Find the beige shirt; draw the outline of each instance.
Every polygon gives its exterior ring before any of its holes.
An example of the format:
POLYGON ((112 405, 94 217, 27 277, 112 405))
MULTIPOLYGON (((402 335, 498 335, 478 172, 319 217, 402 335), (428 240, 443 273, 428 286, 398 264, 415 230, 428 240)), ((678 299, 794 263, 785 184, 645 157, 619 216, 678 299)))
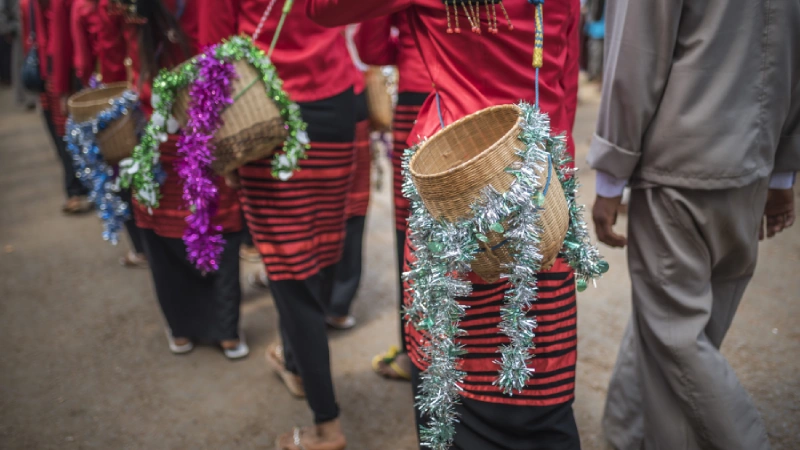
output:
POLYGON ((607 0, 606 60, 600 116, 588 159, 592 167, 620 179, 630 179, 634 182, 698 189, 719 189, 741 187, 777 172, 794 172, 800 170, 800 0, 607 0))

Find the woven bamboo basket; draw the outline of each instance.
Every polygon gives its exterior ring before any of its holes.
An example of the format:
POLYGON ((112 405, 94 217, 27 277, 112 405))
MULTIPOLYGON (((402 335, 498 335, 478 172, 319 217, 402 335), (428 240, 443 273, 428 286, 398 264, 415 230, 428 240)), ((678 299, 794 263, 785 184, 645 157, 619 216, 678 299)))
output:
POLYGON ((387 78, 384 74, 381 67, 375 66, 370 66, 365 74, 366 92, 369 116, 372 129, 376 131, 385 132, 391 131, 393 118, 393 112, 392 99, 387 84, 387 78))
MULTIPOLYGON (((129 113, 112 123, 104 130, 98 133, 96 137, 98 147, 104 159, 107 164, 114 165, 123 159, 129 157, 138 143, 137 130, 137 124, 133 114, 129 113)), ((113 100, 119 97, 129 88, 127 82, 119 82, 110 84, 99 88, 86 90, 76 93, 68 99, 68 110, 74 122, 79 123, 93 119, 103 111, 111 106, 113 100)))
MULTIPOLYGON (((444 219, 452 222, 471 218, 473 214, 470 206, 479 199, 484 188, 491 185, 500 193, 507 192, 515 180, 514 176, 506 172, 507 168, 521 161, 516 152, 522 145, 518 138, 520 131, 520 109, 514 105, 502 105, 488 108, 463 118, 447 127, 425 142, 418 150, 410 162, 410 172, 415 185, 426 207, 435 218, 444 219)), ((568 207, 563 190, 552 166, 538 174, 545 181, 550 170, 550 183, 545 196, 544 208, 541 214, 541 238, 540 251, 543 256, 543 269, 549 269, 555 262, 566 235, 569 219, 568 207)), ((472 270, 487 282, 496 282, 503 271, 503 265, 512 261, 502 234, 489 231, 487 243, 480 242, 481 249, 472 263, 472 270)))
MULTIPOLYGON (((266 86, 257 70, 245 60, 239 60, 234 63, 237 76, 232 82, 231 96, 234 100, 233 104, 227 107, 221 116, 222 124, 214 138, 215 151, 212 169, 220 175, 227 174, 249 162, 269 157, 285 139, 287 134, 278 106, 266 95, 266 86)), ((182 128, 188 122, 189 88, 178 93, 173 109, 173 114, 182 128)))

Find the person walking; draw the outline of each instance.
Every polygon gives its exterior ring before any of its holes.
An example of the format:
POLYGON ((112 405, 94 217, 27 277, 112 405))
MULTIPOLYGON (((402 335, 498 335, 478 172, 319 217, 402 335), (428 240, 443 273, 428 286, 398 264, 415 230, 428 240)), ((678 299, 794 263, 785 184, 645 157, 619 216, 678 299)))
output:
POLYGON ((356 121, 355 70, 341 29, 327 29, 314 23, 304 14, 305 0, 297 0, 283 19, 279 2, 273 10, 269 0, 201 0, 199 34, 202 45, 216 44, 229 36, 258 34, 254 44, 263 49, 269 48, 279 28, 283 24, 270 58, 290 99, 298 104, 303 119, 307 124, 308 158, 299 161, 300 170, 286 180, 275 179, 271 173, 272 158, 258 160, 241 167, 230 179, 231 185, 239 185, 246 220, 255 244, 263 258, 268 280, 279 315, 282 346, 274 345, 268 349, 266 357, 293 395, 306 398, 314 419, 314 426, 279 435, 277 448, 296 450, 301 433, 303 446, 307 450, 337 450, 345 448, 346 440, 341 426, 331 371, 326 320, 330 307, 336 267, 342 256, 345 233, 347 196, 352 179, 355 160, 356 121))
MULTIPOLYGON (((498 355, 484 348, 508 341, 498 327, 501 321, 500 306, 511 284, 506 280, 488 284, 473 273, 468 274, 473 288, 471 295, 457 300, 467 308, 460 327, 467 332, 458 339, 465 353, 459 368, 465 372, 461 403, 455 407, 459 416, 452 448, 463 450, 523 449, 527 450, 580 449, 580 442, 573 412, 575 366, 577 359, 577 311, 574 273, 563 259, 558 259, 553 268, 538 274, 539 298, 527 314, 538 318, 535 355, 529 368, 533 375, 521 392, 506 396, 487 374, 496 374, 498 355)), ((413 37, 431 82, 432 92, 421 107, 417 121, 409 135, 409 144, 438 132, 445 126, 465 116, 490 106, 515 103, 522 99, 532 103, 536 97, 536 70, 531 63, 535 37, 535 5, 525 1, 506 1, 493 4, 501 21, 508 15, 507 25, 488 31, 486 18, 475 21, 475 2, 431 0, 306 0, 306 11, 313 20, 325 26, 335 27, 401 12, 405 14, 413 37), (450 25, 464 24, 459 33, 450 25)), ((571 134, 577 97, 580 4, 578 0, 546 2, 543 6, 544 64, 539 75, 539 95, 541 108, 549 115, 555 133, 566 132, 568 147, 572 148, 571 134)), ((412 385, 416 394, 428 362, 423 355, 427 336, 411 324, 406 322, 408 354, 411 360, 412 385)), ((416 407, 417 419, 423 426, 429 419, 416 407)), ((406 260, 411 255, 407 238, 405 248, 406 260)), ((298 444, 290 450, 304 448, 298 444)))
POLYGON ((588 159, 597 174, 597 194, 593 214, 599 240, 613 247, 627 247, 632 290, 632 311, 609 387, 603 422, 606 437, 617 450, 680 449, 768 450, 768 436, 758 410, 719 349, 755 269, 759 236, 771 237, 794 224, 794 173, 800 169, 800 26, 800 2, 752 1, 609 0, 607 7, 606 63, 599 119, 588 159), (627 237, 612 230, 625 183, 632 183, 627 237))

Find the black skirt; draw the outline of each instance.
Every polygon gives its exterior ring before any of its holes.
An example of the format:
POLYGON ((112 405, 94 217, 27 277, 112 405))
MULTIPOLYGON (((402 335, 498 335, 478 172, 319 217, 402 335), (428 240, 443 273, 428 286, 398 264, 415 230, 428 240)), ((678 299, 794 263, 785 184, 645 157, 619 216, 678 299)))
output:
POLYGON ((240 338, 238 333, 241 297, 239 251, 242 236, 241 232, 224 234, 225 244, 217 272, 203 275, 186 257, 186 248, 182 239, 166 238, 158 235, 151 229, 141 229, 140 232, 151 271, 159 304, 168 325, 174 337, 187 338, 199 343, 217 343, 224 340, 234 340, 240 338))

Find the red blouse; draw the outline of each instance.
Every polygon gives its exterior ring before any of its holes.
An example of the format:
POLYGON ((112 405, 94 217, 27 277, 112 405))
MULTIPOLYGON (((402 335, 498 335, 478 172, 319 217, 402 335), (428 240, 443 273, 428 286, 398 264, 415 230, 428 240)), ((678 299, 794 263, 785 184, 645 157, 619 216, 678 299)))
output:
POLYGON ((107 28, 106 23, 113 20, 107 13, 108 0, 75 0, 72 6, 71 27, 74 48, 73 63, 77 76, 85 86, 93 72, 99 67, 99 72, 104 83, 118 82, 126 80, 126 74, 124 62, 126 48, 122 33, 108 33, 103 31, 107 28))
MULTIPOLYGON (((331 97, 353 86, 355 72, 341 28, 325 28, 311 21, 304 12, 306 0, 297 0, 287 17, 271 59, 284 83, 284 88, 292 100, 299 102, 311 102, 331 97)), ((232 35, 242 34, 252 36, 269 2, 265 0, 199 0, 200 16, 199 42, 203 46, 214 44, 232 35)), ((269 47, 281 15, 281 2, 277 2, 258 37, 257 44, 266 51, 269 47)))
POLYGON ((359 29, 354 38, 356 46, 363 62, 370 65, 396 65, 399 72, 398 92, 411 92, 426 93, 432 91, 430 78, 416 45, 410 27, 406 12, 399 12, 389 15, 364 21, 360 24, 359 29), (392 36, 392 27, 398 28, 398 36, 392 36))
POLYGON ((37 0, 21 0, 20 5, 24 39, 24 46, 26 51, 31 47, 28 38, 30 31, 30 2, 33 2, 35 29, 39 54, 41 75, 47 82, 47 89, 49 93, 60 97, 72 92, 72 72, 73 68, 72 59, 73 49, 69 23, 72 0, 51 0, 46 8, 42 8, 37 0))
MULTIPOLYGON (((422 54, 422 59, 440 96, 442 117, 447 125, 464 116, 490 106, 517 102, 522 99, 532 103, 535 98, 534 83, 535 71, 531 64, 534 39, 534 6, 522 0, 503 2, 515 29, 509 31, 504 16, 498 11, 498 34, 487 33, 486 14, 481 14, 483 32, 479 35, 470 31, 466 16, 460 9, 461 34, 448 34, 445 9, 441 0, 306 0, 306 13, 320 25, 337 26, 351 22, 363 21, 405 10, 411 32, 417 42, 422 54)), ((574 152, 571 134, 577 104, 579 33, 579 0, 545 1, 544 8, 544 65, 540 72, 540 103, 542 110, 550 115, 553 132, 568 131, 570 152, 574 152)), ((441 128, 434 95, 431 95, 423 106, 417 123, 410 136, 431 136, 441 128)))

